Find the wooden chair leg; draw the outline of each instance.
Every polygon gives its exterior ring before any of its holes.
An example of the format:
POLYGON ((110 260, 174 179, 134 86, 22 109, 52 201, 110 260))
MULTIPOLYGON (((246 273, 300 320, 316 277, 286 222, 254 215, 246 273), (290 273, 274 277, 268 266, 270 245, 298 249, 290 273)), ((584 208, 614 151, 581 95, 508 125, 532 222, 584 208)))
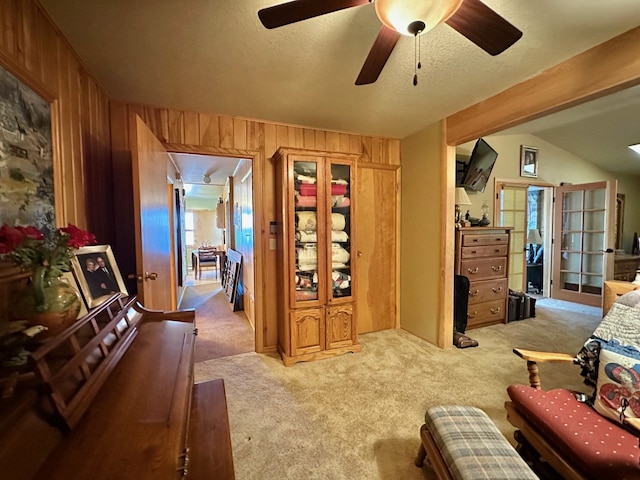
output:
POLYGON ((422 468, 424 464, 424 461, 426 457, 426 450, 423 444, 421 443, 414 463, 417 467, 422 468))

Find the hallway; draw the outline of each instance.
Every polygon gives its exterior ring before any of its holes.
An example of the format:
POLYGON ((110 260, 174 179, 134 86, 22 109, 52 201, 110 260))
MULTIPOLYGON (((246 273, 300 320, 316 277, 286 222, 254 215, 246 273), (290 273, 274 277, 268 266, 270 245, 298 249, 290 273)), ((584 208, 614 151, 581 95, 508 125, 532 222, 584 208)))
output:
POLYGON ((231 306, 227 300, 221 287, 221 283, 215 279, 215 271, 203 272, 203 280, 195 280, 192 272, 187 275, 186 288, 179 309, 186 309, 192 308, 196 310, 196 324, 198 331, 195 348, 194 363, 255 351, 255 333, 244 312, 233 312, 231 306))

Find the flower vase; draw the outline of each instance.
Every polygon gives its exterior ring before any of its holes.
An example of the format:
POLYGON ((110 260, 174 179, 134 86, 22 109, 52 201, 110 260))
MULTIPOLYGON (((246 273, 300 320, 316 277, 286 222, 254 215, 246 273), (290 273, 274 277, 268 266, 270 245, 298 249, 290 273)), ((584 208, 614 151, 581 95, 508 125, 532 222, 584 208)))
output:
POLYGON ((13 311, 14 318, 25 320, 30 324, 46 326, 47 330, 39 335, 39 339, 55 336, 71 325, 77 319, 81 306, 81 300, 77 291, 69 284, 58 278, 48 279, 46 267, 37 267, 34 272, 31 283, 18 295, 13 311))

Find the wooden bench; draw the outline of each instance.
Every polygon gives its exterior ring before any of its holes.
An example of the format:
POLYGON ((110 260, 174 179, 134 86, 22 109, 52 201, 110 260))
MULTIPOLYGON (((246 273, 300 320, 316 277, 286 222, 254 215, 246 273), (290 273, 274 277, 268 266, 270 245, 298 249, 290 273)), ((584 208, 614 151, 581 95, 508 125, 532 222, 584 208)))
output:
POLYGON ((234 470, 224 382, 222 379, 217 379, 195 384, 193 390, 191 411, 190 448, 190 462, 193 466, 189 468, 189 478, 196 479, 234 479, 234 470))
POLYGON ((415 462, 416 466, 422 467, 426 457, 440 480, 470 480, 498 478, 502 480, 537 480, 538 478, 486 414, 476 407, 451 405, 432 407, 425 414, 425 424, 420 428, 421 444, 415 462))

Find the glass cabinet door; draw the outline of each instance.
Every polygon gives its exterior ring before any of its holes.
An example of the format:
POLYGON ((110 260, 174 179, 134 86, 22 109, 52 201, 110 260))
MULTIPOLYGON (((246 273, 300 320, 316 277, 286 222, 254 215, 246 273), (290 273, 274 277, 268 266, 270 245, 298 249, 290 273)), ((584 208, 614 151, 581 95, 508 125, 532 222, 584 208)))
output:
POLYGON ((326 193, 329 206, 330 218, 327 225, 331 229, 327 231, 328 243, 328 264, 329 300, 335 300, 352 296, 352 280, 354 273, 352 269, 352 220, 352 168, 351 164, 333 161, 329 163, 327 184, 330 191, 326 193))
POLYGON ((294 160, 293 165, 293 188, 294 222, 295 228, 293 232, 295 237, 292 243, 295 247, 294 260, 295 270, 294 274, 295 288, 294 303, 319 301, 319 250, 318 245, 319 235, 324 229, 319 228, 320 216, 318 199, 320 198, 318 187, 322 188, 322 182, 319 183, 319 164, 315 161, 304 161, 294 160))

